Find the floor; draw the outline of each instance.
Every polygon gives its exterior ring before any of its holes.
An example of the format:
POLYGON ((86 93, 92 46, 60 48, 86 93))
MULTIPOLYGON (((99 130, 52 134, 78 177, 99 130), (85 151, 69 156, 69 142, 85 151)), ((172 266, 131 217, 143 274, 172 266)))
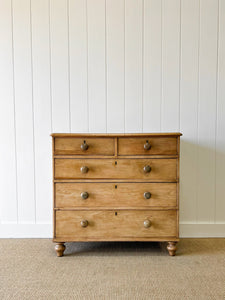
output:
POLYGON ((169 257, 164 243, 122 242, 70 243, 66 244, 67 248, 64 257, 57 258, 54 249, 54 245, 50 239, 0 239, 0 299, 15 299, 24 300, 41 299, 45 300, 54 299, 108 299, 141 299, 161 299, 206 299, 225 300, 225 239, 182 239, 179 243, 176 257, 169 257))

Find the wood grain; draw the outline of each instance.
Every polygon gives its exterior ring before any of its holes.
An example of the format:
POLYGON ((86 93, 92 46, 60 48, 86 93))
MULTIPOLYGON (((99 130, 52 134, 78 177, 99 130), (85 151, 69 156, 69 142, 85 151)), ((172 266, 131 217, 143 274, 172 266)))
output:
POLYGON ((175 255, 173 244, 179 240, 179 146, 180 134, 162 135, 141 134, 117 135, 86 134, 82 135, 68 135, 62 134, 58 136, 53 134, 53 156, 54 166, 53 170, 54 176, 53 180, 54 188, 54 236, 53 241, 59 243, 56 247, 57 255, 62 256, 64 248, 61 243, 75 241, 165 241, 169 242, 169 255, 175 255), (84 140, 88 145, 88 150, 80 150, 84 140), (145 151, 144 146, 147 141, 152 147, 145 151), (150 166, 150 172, 144 169, 150 166))
POLYGON ((74 155, 114 155, 114 139, 112 138, 97 138, 87 137, 83 136, 82 138, 56 138, 55 141, 55 154, 74 155), (83 144, 84 140, 88 145, 89 146, 87 150, 85 150, 85 151, 81 149, 81 145, 83 144))
POLYGON ((177 144, 176 137, 169 138, 160 138, 148 136, 145 137, 121 138, 118 139, 118 154, 121 155, 165 155, 173 155, 177 154, 177 144), (145 151, 144 146, 147 141, 151 146, 150 150, 146 150, 145 151))
POLYGON ((111 207, 132 207, 136 208, 141 207, 176 207, 176 183, 94 183, 96 182, 88 183, 85 182, 81 183, 55 183, 56 207, 60 208, 77 207, 83 208, 100 207, 108 208, 111 207), (81 192, 88 192, 89 196, 85 200, 81 198, 81 192), (149 200, 144 198, 144 192, 151 192, 151 197, 149 200))
POLYGON ((82 238, 93 237, 103 238, 106 237, 150 237, 171 236, 176 237, 176 216, 177 212, 175 210, 161 211, 153 211, 149 210, 143 211, 119 211, 121 210, 113 211, 79 211, 56 211, 56 233, 57 237, 73 237, 75 241, 77 237, 82 238), (150 220, 152 225, 148 228, 145 228, 143 224, 144 220, 150 220), (84 228, 80 225, 82 220, 88 220, 88 226, 84 228))
POLYGON ((177 175, 176 159, 151 159, 145 158, 147 159, 55 159, 55 179, 65 179, 63 178, 72 179, 97 179, 101 178, 104 179, 108 178, 117 179, 137 179, 161 181, 176 181, 177 175), (151 168, 151 173, 145 173, 142 169, 148 164, 151 168), (87 173, 81 173, 80 168, 83 166, 87 166, 89 170, 87 173))
POLYGON ((56 237, 51 240, 54 242, 63 242, 64 244, 65 238, 67 242, 88 242, 107 241, 134 241, 153 242, 161 242, 174 241, 178 242, 179 240, 179 238, 173 237, 167 237, 169 236, 161 237, 139 237, 135 236, 131 237, 89 237, 81 236, 83 237, 73 236, 68 236, 64 237, 56 237))
POLYGON ((52 133, 49 135, 56 137, 79 137, 83 138, 84 136, 87 137, 135 137, 133 136, 142 137, 147 137, 151 136, 155 137, 155 136, 159 137, 163 137, 163 136, 167 137, 172 136, 182 136, 182 133, 178 132, 160 132, 156 133, 106 133, 108 134, 104 133, 52 133))

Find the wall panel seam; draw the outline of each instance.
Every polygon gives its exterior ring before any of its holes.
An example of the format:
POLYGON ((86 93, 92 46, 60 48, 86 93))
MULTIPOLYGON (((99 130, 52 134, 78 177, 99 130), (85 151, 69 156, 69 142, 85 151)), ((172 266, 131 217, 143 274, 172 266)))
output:
POLYGON ((142 89, 141 94, 142 92, 141 103, 141 132, 143 132, 143 116, 144 102, 144 98, 143 100, 144 96, 144 44, 145 46, 144 41, 144 32, 145 34, 144 27, 144 12, 145 4, 145 0, 143 0, 142 3, 142 74, 141 72, 142 76, 142 83, 141 87, 142 89))
POLYGON ((122 0, 124 1, 124 132, 126 132, 126 71, 125 73, 126 69, 126 61, 125 57, 126 49, 126 0, 122 0))
MULTIPOLYGON (((198 45, 198 82, 197 87, 198 89, 197 94, 198 92, 198 96, 197 101, 198 99, 197 108, 197 147, 198 147, 197 149, 196 162, 198 167, 199 159, 199 119, 200 101, 200 44, 201 26, 201 0, 197 0, 199 1, 199 26, 198 45)), ((198 190, 199 174, 199 168, 197 168, 196 185, 197 186, 196 193, 196 222, 198 225, 198 198, 199 194, 198 190)))
POLYGON ((107 0, 105 0, 104 5, 105 3, 105 116, 106 130, 105 130, 107 134, 108 130, 108 115, 107 117, 108 111, 108 96, 107 98, 108 87, 107 82, 108 84, 107 75, 107 14, 106 9, 107 11, 107 0))
POLYGON ((164 17, 163 10, 163 1, 165 0, 161 0, 161 90, 160 113, 160 131, 162 131, 163 121, 162 123, 162 118, 163 102, 163 78, 164 80, 163 75, 163 36, 164 32, 163 27, 163 15, 164 17))
POLYGON ((179 130, 180 132, 181 125, 180 114, 181 108, 180 110, 181 104, 180 105, 181 100, 180 102, 181 96, 181 67, 182 69, 181 62, 181 38, 182 38, 181 34, 181 30, 182 14, 182 0, 180 0, 180 17, 179 32, 180 30, 179 35, 179 88, 178 86, 179 90, 178 92, 179 94, 179 102, 178 106, 179 105, 178 111, 179 117, 178 115, 179 130))
POLYGON ((36 212, 37 208, 36 194, 36 172, 35 153, 35 138, 34 119, 35 115, 34 110, 34 105, 33 78, 33 45, 32 26, 32 0, 30 0, 30 41, 31 62, 31 89, 32 107, 32 121, 33 145, 33 161, 34 185, 34 223, 36 223, 36 212))
POLYGON ((13 90, 13 105, 14 123, 14 143, 15 161, 15 176, 16 180, 15 184, 16 194, 16 214, 17 218, 16 222, 18 223, 19 218, 18 213, 18 175, 17 156, 17 144, 16 125, 16 116, 15 97, 15 76, 14 57, 14 33, 13 26, 14 28, 13 15, 13 0, 11 0, 11 23, 12 33, 11 37, 12 43, 12 72, 13 76, 12 80, 13 90))
POLYGON ((71 89, 70 86, 71 88, 70 80, 71 82, 70 65, 70 23, 69 8, 70 10, 69 1, 71 0, 67 0, 67 30, 68 48, 68 94, 69 102, 68 100, 69 110, 69 130, 71 133, 71 89))
POLYGON ((220 0, 218 0, 217 5, 218 3, 217 18, 217 49, 216 68, 216 107, 215 126, 215 169, 214 188, 214 200, 215 198, 214 205, 214 224, 216 221, 216 217, 217 199, 216 183, 217 175, 217 171, 216 173, 217 167, 217 133, 218 127, 217 129, 218 123, 218 119, 217 121, 218 113, 218 79, 219 73, 218 75, 219 69, 218 65, 219 63, 219 33, 220 25, 219 27, 220 15, 219 11, 220 7, 220 0))
POLYGON ((49 12, 48 10, 49 16, 49 74, 50 92, 50 104, 51 122, 51 131, 53 134, 53 105, 52 88, 52 64, 51 47, 51 12, 51 8, 50 1, 52 0, 48 0, 48 6, 49 12))
POLYGON ((89 63, 88 54, 89 50, 88 35, 88 0, 86 0, 86 48, 87 46, 86 50, 87 54, 86 52, 87 58, 86 57, 87 61, 87 67, 86 65, 87 71, 87 124, 88 122, 87 126, 87 130, 88 132, 90 131, 89 126, 89 73, 88 71, 89 67, 89 63))

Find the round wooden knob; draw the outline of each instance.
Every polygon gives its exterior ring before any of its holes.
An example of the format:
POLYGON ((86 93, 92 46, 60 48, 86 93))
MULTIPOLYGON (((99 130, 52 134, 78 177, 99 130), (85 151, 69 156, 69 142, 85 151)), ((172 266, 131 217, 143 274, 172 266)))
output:
POLYGON ((81 226, 85 228, 86 227, 88 226, 88 221, 86 220, 82 220, 81 222, 81 226))
POLYGON ((144 145, 144 149, 146 150, 150 150, 151 149, 151 145, 149 144, 148 139, 144 145))
POLYGON ((87 173, 89 169, 88 168, 87 166, 83 166, 80 168, 82 174, 83 173, 87 173))
POLYGON ((87 199, 89 196, 88 192, 82 192, 81 195, 82 200, 83 199, 87 199))
POLYGON ((143 169, 145 173, 149 173, 151 171, 151 167, 148 165, 146 165, 146 167, 145 165, 143 169))
POLYGON ((150 199, 151 197, 151 193, 149 192, 145 192, 144 195, 145 200, 146 199, 150 199))
POLYGON ((147 219, 144 221, 144 226, 145 228, 149 228, 151 225, 151 221, 147 219))
POLYGON ((81 145, 81 150, 86 151, 89 147, 85 140, 84 140, 82 144, 81 145))

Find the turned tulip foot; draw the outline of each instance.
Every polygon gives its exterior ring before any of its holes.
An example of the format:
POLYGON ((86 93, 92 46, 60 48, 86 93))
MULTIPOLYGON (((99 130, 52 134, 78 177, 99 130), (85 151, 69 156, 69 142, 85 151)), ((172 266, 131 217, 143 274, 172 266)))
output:
POLYGON ((168 242, 167 249, 169 253, 170 256, 175 256, 176 252, 176 246, 177 242, 168 242))
POLYGON ((66 247, 65 246, 63 242, 60 242, 55 245, 55 250, 57 254, 58 258, 59 257, 63 256, 64 251, 66 247))

